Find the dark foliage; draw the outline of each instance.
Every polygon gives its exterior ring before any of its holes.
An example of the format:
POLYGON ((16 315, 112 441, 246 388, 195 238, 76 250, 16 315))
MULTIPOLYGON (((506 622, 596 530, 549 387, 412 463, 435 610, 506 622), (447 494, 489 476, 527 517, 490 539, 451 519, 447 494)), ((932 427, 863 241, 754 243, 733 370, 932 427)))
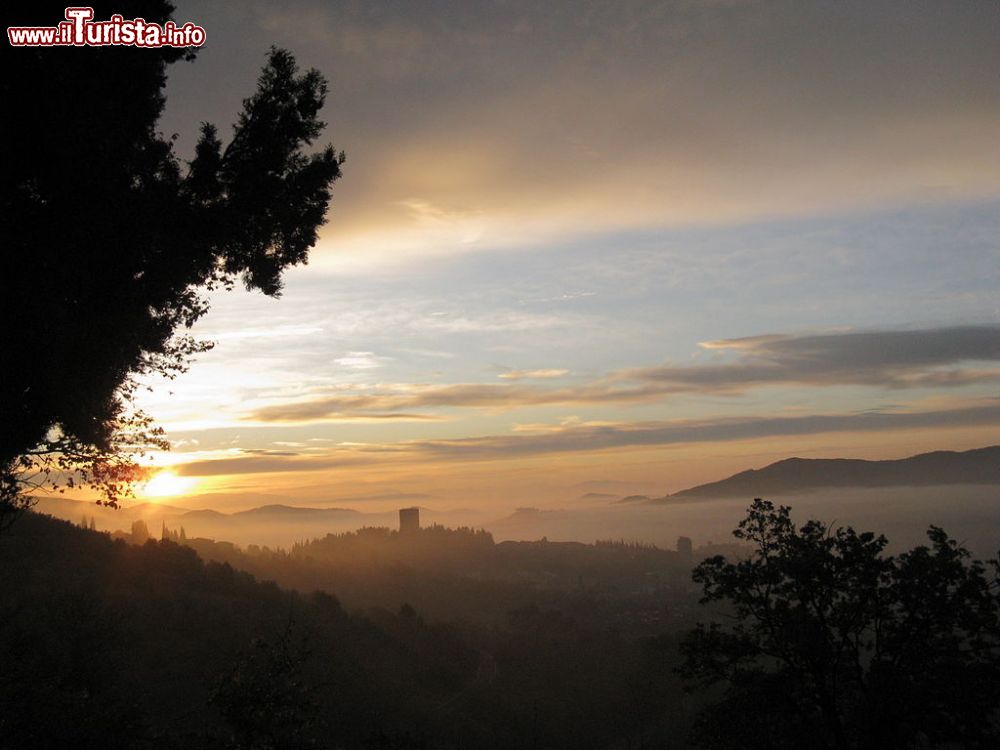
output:
POLYGON ((704 587, 704 601, 725 604, 730 625, 699 626, 684 641, 685 674, 703 685, 725 685, 723 699, 702 716, 697 733, 700 746, 712 748, 887 748, 934 747, 995 748, 1000 740, 1000 598, 997 587, 1000 562, 980 563, 937 527, 928 530, 929 543, 895 557, 884 554, 886 538, 845 528, 833 530, 814 520, 796 529, 786 507, 775 508, 770 502, 756 500, 734 535, 754 545, 754 555, 733 564, 717 556, 698 565, 693 578, 704 587))
POLYGON ((312 746, 311 731, 316 723, 317 707, 311 695, 312 691, 303 677, 304 668, 309 656, 306 639, 296 643, 291 620, 284 632, 274 639, 255 638, 249 648, 223 677, 211 699, 231 728, 233 733, 226 745, 241 750, 293 750, 312 746))
MULTIPOLYGON (((14 503, 24 474, 59 483, 78 471, 113 503, 136 476, 129 454, 158 444, 159 435, 140 414, 137 423, 127 409, 139 375, 153 373, 174 376, 206 345, 180 334, 208 310, 201 290, 242 281, 246 287, 277 296, 285 267, 305 262, 323 218, 344 157, 329 146, 311 155, 305 152, 325 127, 317 117, 326 95, 326 83, 316 70, 300 73, 290 53, 272 49, 253 95, 247 98, 226 146, 213 125, 203 124, 194 159, 185 164, 174 154, 172 140, 156 130, 163 108, 167 66, 194 54, 169 48, 14 48, 3 44, 0 89, 6 112, 0 133, 2 176, 3 293, 0 297, 0 444, 1 500, 14 503), (123 442, 122 425, 142 428, 123 442)), ((6 2, 3 14, 5 25, 54 24, 63 18, 63 2, 6 2)), ((174 10, 167 0, 126 0, 94 9, 98 20, 115 13, 162 23, 174 10)))
POLYGON ((683 621, 692 624, 697 602, 690 583, 690 564, 680 560, 675 552, 648 546, 600 542, 596 544, 506 541, 496 544, 488 532, 430 526, 405 535, 386 528, 370 527, 295 544, 287 551, 251 546, 243 550, 228 543, 194 538, 185 542, 207 560, 221 561, 300 591, 331 590, 351 608, 394 607, 405 601, 434 619, 467 620, 485 624, 507 623, 509 612, 543 602, 590 627, 618 630, 631 637, 654 635, 667 627, 676 628, 683 621))
POLYGON ((682 747, 668 737, 681 735, 680 684, 671 674, 677 659, 674 638, 631 639, 553 608, 545 591, 495 624, 435 621, 405 602, 351 614, 329 593, 291 593, 220 563, 202 563, 193 550, 165 540, 132 546, 103 534, 29 513, 1 539, 0 566, 9 576, 0 591, 0 748, 298 748, 543 748, 682 747))

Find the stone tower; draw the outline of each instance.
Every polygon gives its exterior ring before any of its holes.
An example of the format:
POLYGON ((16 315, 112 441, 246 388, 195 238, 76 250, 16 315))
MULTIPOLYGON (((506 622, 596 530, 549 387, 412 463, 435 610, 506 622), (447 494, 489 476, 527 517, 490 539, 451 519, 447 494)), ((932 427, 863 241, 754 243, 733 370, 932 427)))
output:
POLYGON ((399 532, 402 534, 412 533, 420 530, 419 507, 411 507, 399 509, 399 532))

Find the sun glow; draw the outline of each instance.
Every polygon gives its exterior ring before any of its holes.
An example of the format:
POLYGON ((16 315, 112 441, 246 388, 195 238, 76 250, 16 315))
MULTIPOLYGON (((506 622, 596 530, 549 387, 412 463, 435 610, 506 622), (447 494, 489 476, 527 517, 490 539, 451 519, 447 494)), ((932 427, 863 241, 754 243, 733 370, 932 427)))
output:
POLYGON ((154 498, 169 497, 182 494, 193 488, 198 480, 191 478, 178 476, 175 472, 168 470, 162 470, 156 474, 142 487, 140 494, 145 497, 154 498))

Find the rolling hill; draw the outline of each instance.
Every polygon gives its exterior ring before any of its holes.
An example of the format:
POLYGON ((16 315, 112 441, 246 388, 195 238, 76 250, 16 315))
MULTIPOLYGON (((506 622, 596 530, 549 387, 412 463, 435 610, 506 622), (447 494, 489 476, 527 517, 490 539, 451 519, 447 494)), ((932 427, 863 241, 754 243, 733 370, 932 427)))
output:
POLYGON ((1000 445, 960 452, 940 451, 916 455, 905 459, 873 461, 856 459, 807 459, 795 457, 782 460, 764 467, 741 472, 722 480, 689 488, 651 502, 661 503, 685 499, 768 496, 819 489, 855 487, 861 488, 977 484, 1000 484, 1000 445))

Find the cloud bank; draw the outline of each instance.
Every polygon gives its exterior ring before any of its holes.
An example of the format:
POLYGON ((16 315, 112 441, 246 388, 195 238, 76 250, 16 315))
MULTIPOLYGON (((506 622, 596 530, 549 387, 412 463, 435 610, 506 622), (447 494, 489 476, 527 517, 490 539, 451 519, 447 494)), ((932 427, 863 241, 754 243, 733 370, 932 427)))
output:
POLYGON ((608 377, 571 386, 549 387, 516 381, 562 377, 566 370, 555 368, 510 374, 514 384, 484 383, 375 385, 360 394, 355 386, 349 392, 319 393, 305 400, 265 405, 247 416, 248 420, 267 423, 323 421, 374 415, 414 420, 422 410, 474 408, 478 409, 509 410, 523 407, 568 404, 622 404, 652 402, 680 393, 739 394, 765 386, 827 387, 849 385, 894 389, 929 387, 952 388, 1000 381, 1000 340, 1000 326, 960 326, 918 330, 853 332, 793 335, 783 334, 713 341, 701 345, 706 351, 730 356, 730 361, 703 365, 666 365, 617 371, 608 377))
POLYGON ((555 453, 571 453, 619 449, 752 440, 762 438, 803 436, 833 433, 862 433, 943 428, 964 428, 1000 425, 1000 401, 994 400, 955 408, 917 411, 887 410, 842 414, 817 414, 775 417, 765 416, 601 424, 580 424, 570 421, 530 434, 497 435, 441 440, 402 441, 398 443, 342 446, 322 456, 303 457, 292 454, 251 455, 232 458, 202 460, 179 466, 176 471, 183 476, 206 476, 249 473, 298 472, 353 467, 387 461, 470 460, 477 461, 522 458, 555 453))

